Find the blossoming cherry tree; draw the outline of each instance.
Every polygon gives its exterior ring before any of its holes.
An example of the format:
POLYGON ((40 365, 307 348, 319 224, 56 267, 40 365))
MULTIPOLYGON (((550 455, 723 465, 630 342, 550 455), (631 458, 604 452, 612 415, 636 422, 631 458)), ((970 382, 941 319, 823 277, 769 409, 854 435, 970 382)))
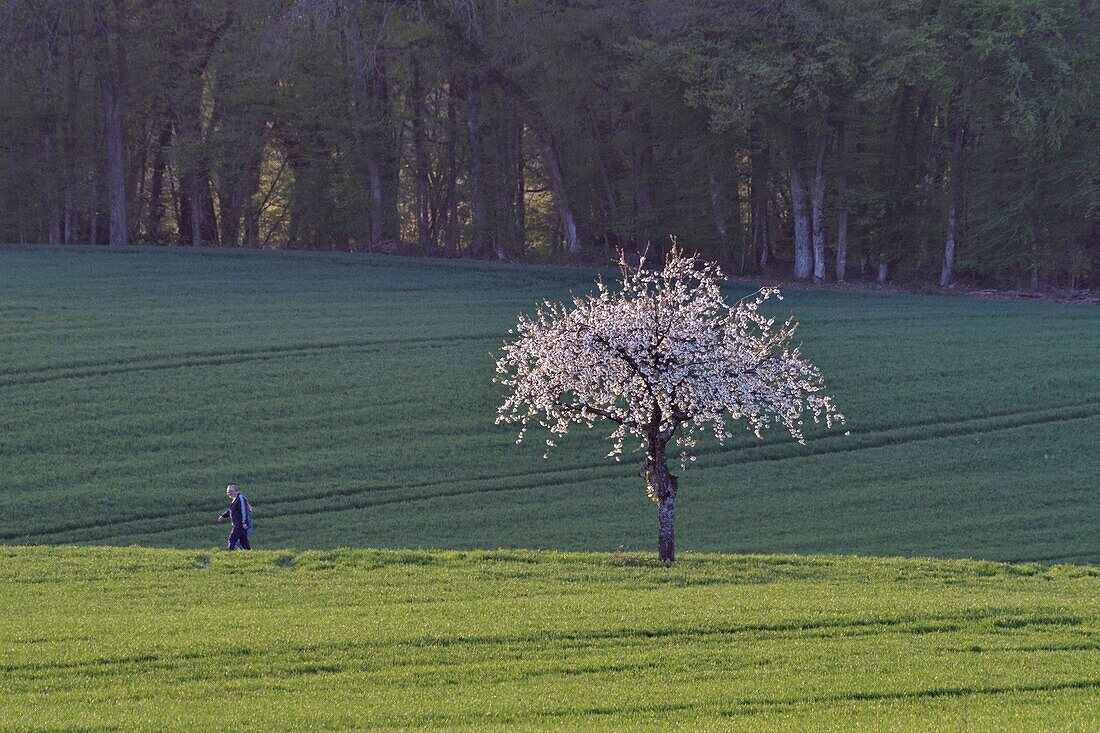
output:
POLYGON ((496 366, 497 378, 510 392, 498 410, 497 423, 520 424, 519 444, 532 423, 549 431, 548 449, 576 423, 592 428, 598 419, 613 422, 611 457, 619 460, 628 439, 646 453, 642 470, 649 497, 658 505, 658 550, 661 561, 674 561, 674 507, 679 487, 677 477, 670 472, 667 452, 671 441, 680 451, 681 461, 695 460, 691 452, 701 434, 710 433, 721 443, 732 436, 731 424, 740 420, 759 437, 770 427, 778 424, 801 443, 804 414, 831 427, 844 419, 826 394, 821 374, 791 342, 797 324, 791 318, 780 324, 758 312, 762 303, 772 297, 781 298, 778 288, 765 288, 732 306, 725 301, 719 285, 724 278, 718 266, 673 249, 660 271, 630 266, 621 258, 622 286, 612 289, 599 280, 593 293, 574 298, 571 306, 546 301, 531 319, 522 315, 496 366))

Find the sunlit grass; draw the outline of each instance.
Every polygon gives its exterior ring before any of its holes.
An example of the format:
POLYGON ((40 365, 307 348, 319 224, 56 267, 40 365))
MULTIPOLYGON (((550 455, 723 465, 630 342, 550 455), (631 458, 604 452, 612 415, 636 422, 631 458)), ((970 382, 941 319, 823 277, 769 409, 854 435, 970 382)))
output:
POLYGON ((401 728, 828 730, 1095 730, 1100 723, 1100 574, 1092 567, 826 557, 684 555, 674 567, 661 567, 647 553, 563 554, 521 552, 279 551, 245 553, 97 548, 8 548, 0 549, 0 670, 0 729, 275 730, 401 728))

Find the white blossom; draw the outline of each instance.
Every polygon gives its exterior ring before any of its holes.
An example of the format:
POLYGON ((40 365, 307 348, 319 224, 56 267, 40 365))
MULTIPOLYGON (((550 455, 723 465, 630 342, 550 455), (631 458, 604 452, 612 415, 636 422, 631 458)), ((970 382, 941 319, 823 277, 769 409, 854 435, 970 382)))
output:
MULTIPOLYGON (((661 270, 630 266, 621 258, 622 286, 614 290, 598 280, 594 292, 573 299, 572 305, 545 302, 531 319, 522 315, 496 366, 497 380, 510 390, 495 421, 520 425, 519 442, 532 423, 546 429, 553 437, 564 435, 573 423, 592 427, 599 418, 614 423, 608 456, 618 460, 628 442, 637 439, 644 451, 675 439, 684 461, 695 459, 691 452, 701 435, 710 434, 720 443, 731 437, 731 424, 740 421, 758 436, 776 424, 803 443, 803 414, 830 425, 845 420, 824 390, 823 377, 792 342, 797 323, 792 319, 779 323, 759 312, 766 299, 781 297, 778 287, 766 287, 731 306, 719 290, 723 276, 718 266, 673 249, 661 270)), ((555 446, 552 439, 546 441, 548 451, 555 446)))

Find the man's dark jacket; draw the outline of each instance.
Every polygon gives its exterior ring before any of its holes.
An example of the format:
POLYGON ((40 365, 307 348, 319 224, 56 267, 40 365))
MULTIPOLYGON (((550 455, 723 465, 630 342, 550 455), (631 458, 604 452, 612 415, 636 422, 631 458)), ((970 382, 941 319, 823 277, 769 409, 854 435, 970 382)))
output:
POLYGON ((239 527, 243 526, 247 512, 245 505, 246 499, 242 493, 238 493, 231 503, 229 507, 221 516, 223 518, 231 518, 234 527, 239 527))

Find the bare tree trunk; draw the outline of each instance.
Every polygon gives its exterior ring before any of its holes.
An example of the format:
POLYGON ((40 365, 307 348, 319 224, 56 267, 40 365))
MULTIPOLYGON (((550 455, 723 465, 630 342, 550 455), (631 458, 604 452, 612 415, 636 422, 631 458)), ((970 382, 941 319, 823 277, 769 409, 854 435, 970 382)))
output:
POLYGON ((203 220, 204 208, 202 204, 204 179, 195 169, 187 175, 185 184, 190 205, 189 210, 190 220, 191 246, 200 248, 203 244, 203 220))
POLYGON ((826 277, 825 264, 825 236, 824 201, 826 190, 823 162, 827 148, 827 137, 821 141, 816 161, 815 174, 811 195, 812 217, 813 281, 816 284, 824 283, 826 277))
POLYGON ((964 137, 964 126, 961 116, 957 114, 953 127, 953 136, 950 167, 947 231, 942 269, 939 283, 941 287, 946 287, 952 283, 954 275, 954 265, 957 243, 958 211, 962 174, 962 153, 964 137))
MULTIPOLYGON (((207 245, 216 245, 218 241, 218 231, 216 217, 210 185, 209 173, 202 153, 198 152, 189 164, 189 171, 183 175, 181 198, 181 207, 185 212, 188 219, 186 229, 181 228, 181 234, 186 230, 186 235, 181 238, 195 248, 207 245)), ((190 132, 195 133, 195 127, 190 132)))
POLYGON ((67 245, 74 244, 76 239, 75 223, 75 211, 72 191, 71 187, 67 187, 64 198, 63 209, 63 242, 67 245))
MULTIPOLYGON (((62 235, 61 226, 62 219, 61 206, 61 199, 56 179, 51 180, 46 203, 46 210, 48 234, 48 243, 52 245, 60 244, 62 235)), ((54 158, 55 136, 52 132, 46 132, 43 137, 44 151, 44 159, 51 168, 56 167, 56 162, 54 158)))
POLYGON ((192 233, 191 203, 188 196, 186 174, 180 174, 180 186, 175 190, 176 202, 175 210, 177 223, 177 230, 179 234, 179 245, 188 247, 192 242, 192 233))
POLYGON ((654 429, 649 437, 645 470, 648 492, 658 505, 658 554, 660 562, 671 563, 675 560, 674 513, 678 484, 677 478, 669 471, 666 447, 668 440, 654 429))
POLYGON ((429 178, 429 162, 426 148, 424 90, 422 85, 420 64, 414 57, 412 63, 412 83, 410 93, 412 100, 412 120, 415 175, 415 198, 417 241, 422 253, 426 253, 432 245, 432 236, 430 215, 429 178))
POLYGON ((165 122, 164 126, 158 136, 156 149, 153 156, 152 173, 150 189, 149 207, 143 229, 145 237, 153 242, 161 239, 162 231, 163 207, 162 202, 164 169, 165 171, 164 151, 171 142, 172 128, 170 122, 165 122))
POLYGON ((729 233, 724 208, 725 203, 721 186, 715 173, 713 159, 708 164, 708 178, 710 201, 716 231, 719 237, 719 251, 723 258, 730 252, 729 233))
POLYGON ((384 240, 384 201, 381 153, 378 145, 371 141, 366 143, 365 153, 367 170, 370 207, 370 247, 372 251, 378 249, 384 240))
POLYGON ((353 88, 354 109, 358 117, 356 133, 366 170, 369 220, 369 248, 376 249, 389 237, 390 229, 386 206, 387 168, 385 158, 383 126, 379 124, 387 111, 387 92, 381 58, 377 54, 368 60, 364 52, 364 42, 355 4, 344 10, 344 32, 346 40, 353 88), (368 129, 363 129, 364 120, 368 129))
POLYGON ((790 183, 795 232, 794 251, 794 278, 801 280, 808 280, 811 276, 813 265, 813 259, 811 247, 811 223, 807 191, 795 164, 791 164, 790 183))
POLYGON ((514 108, 493 104, 496 113, 490 117, 490 138, 489 163, 491 174, 486 177, 491 195, 489 206, 491 225, 490 233, 495 255, 499 260, 506 260, 511 253, 521 255, 525 250, 524 206, 522 138, 524 126, 514 108))
POLYGON ((517 234, 522 247, 520 256, 526 256, 527 250, 526 170, 527 166, 524 150, 524 140, 526 132, 526 126, 519 119, 514 132, 514 152, 513 169, 515 174, 514 179, 514 196, 515 206, 514 215, 517 234))
POLYGON ((758 126, 754 125, 751 134, 751 143, 753 150, 750 157, 750 216, 752 224, 752 241, 754 256, 761 271, 765 270, 768 263, 769 246, 768 217, 768 174, 770 153, 769 146, 763 143, 758 126))
POLYGON ((838 282, 844 283, 846 275, 847 249, 847 220, 848 214, 846 198, 846 123, 842 121, 837 123, 837 158, 838 162, 837 183, 837 238, 836 277, 838 282))
POLYGON ((469 173, 471 224, 471 254, 475 257, 484 257, 489 252, 488 228, 483 159, 484 155, 481 119, 480 80, 476 73, 471 73, 467 80, 467 123, 469 154, 469 173))
POLYGON ((565 249, 567 254, 571 259, 580 256, 581 250, 574 214, 568 198, 555 143, 548 133, 535 126, 534 131, 542 149, 547 176, 559 218, 565 242, 565 249))
POLYGON ((65 16, 66 28, 65 32, 70 40, 66 59, 67 87, 66 120, 64 124, 63 143, 64 167, 63 226, 62 236, 64 244, 69 245, 77 242, 75 193, 77 189, 79 177, 76 149, 79 141, 76 127, 80 98, 79 91, 80 85, 79 58, 83 50, 80 45, 71 41, 76 39, 74 25, 78 22, 81 28, 85 25, 83 4, 65 16))
POLYGON ((883 284, 888 280, 888 260, 885 252, 881 250, 878 254, 878 265, 876 283, 883 284))
POLYGON ((1030 246, 1031 256, 1030 288, 1033 293, 1039 290, 1039 273, 1038 250, 1038 242, 1036 238, 1033 238, 1030 246))
POLYGON ((453 78, 448 82, 447 121, 447 142, 444 148, 444 157, 443 166, 446 182, 437 213, 437 234, 446 253, 457 256, 459 248, 459 232, 457 210, 458 201, 457 190, 457 183, 459 175, 458 152, 459 136, 459 128, 457 108, 455 102, 457 83, 453 78))
POLYGON ((219 191, 219 241, 221 246, 236 247, 242 245, 242 230, 247 230, 247 225, 242 226, 242 220, 248 217, 247 211, 251 208, 251 202, 259 187, 264 144, 263 139, 263 125, 238 138, 241 157, 234 157, 229 160, 218 177, 221 184, 219 191), (249 156, 242 161, 244 155, 249 156))
POLYGON ((107 158, 106 173, 108 201, 109 243, 124 245, 128 242, 125 177, 125 129, 124 125, 126 92, 126 47, 123 31, 126 21, 126 8, 124 0, 114 0, 113 19, 108 17, 110 13, 103 0, 99 0, 94 7, 97 18, 102 46, 100 60, 100 82, 104 113, 104 127, 107 158))
MULTIPOLYGON (((674 514, 675 491, 667 491, 660 501, 658 510, 659 518, 659 535, 658 539, 659 547, 659 559, 663 562, 672 563, 675 559, 674 514)), ((669 474, 669 478, 674 482, 676 478, 669 474)))
POLYGON ((91 178, 91 188, 89 196, 89 224, 88 245, 97 245, 98 234, 99 210, 98 177, 93 170, 91 178))
POLYGON ((125 89, 124 82, 109 82, 104 91, 105 128, 107 153, 107 171, 109 239, 111 244, 126 245, 128 240, 125 187, 125 157, 123 111, 125 89))
MULTIPOLYGON (((195 70, 181 82, 180 97, 174 106, 177 116, 179 153, 177 159, 181 177, 180 185, 181 211, 185 210, 186 226, 180 226, 182 244, 200 248, 204 242, 204 231, 208 225, 205 220, 206 208, 204 198, 209 197, 208 180, 203 137, 203 107, 202 102, 204 82, 199 71, 195 70)), ((194 46, 197 40, 188 36, 189 44, 181 52, 188 60, 197 59, 199 53, 194 46)), ((184 14, 184 21, 194 22, 189 14, 184 14)), ((194 62, 201 67, 201 61, 194 62)))

